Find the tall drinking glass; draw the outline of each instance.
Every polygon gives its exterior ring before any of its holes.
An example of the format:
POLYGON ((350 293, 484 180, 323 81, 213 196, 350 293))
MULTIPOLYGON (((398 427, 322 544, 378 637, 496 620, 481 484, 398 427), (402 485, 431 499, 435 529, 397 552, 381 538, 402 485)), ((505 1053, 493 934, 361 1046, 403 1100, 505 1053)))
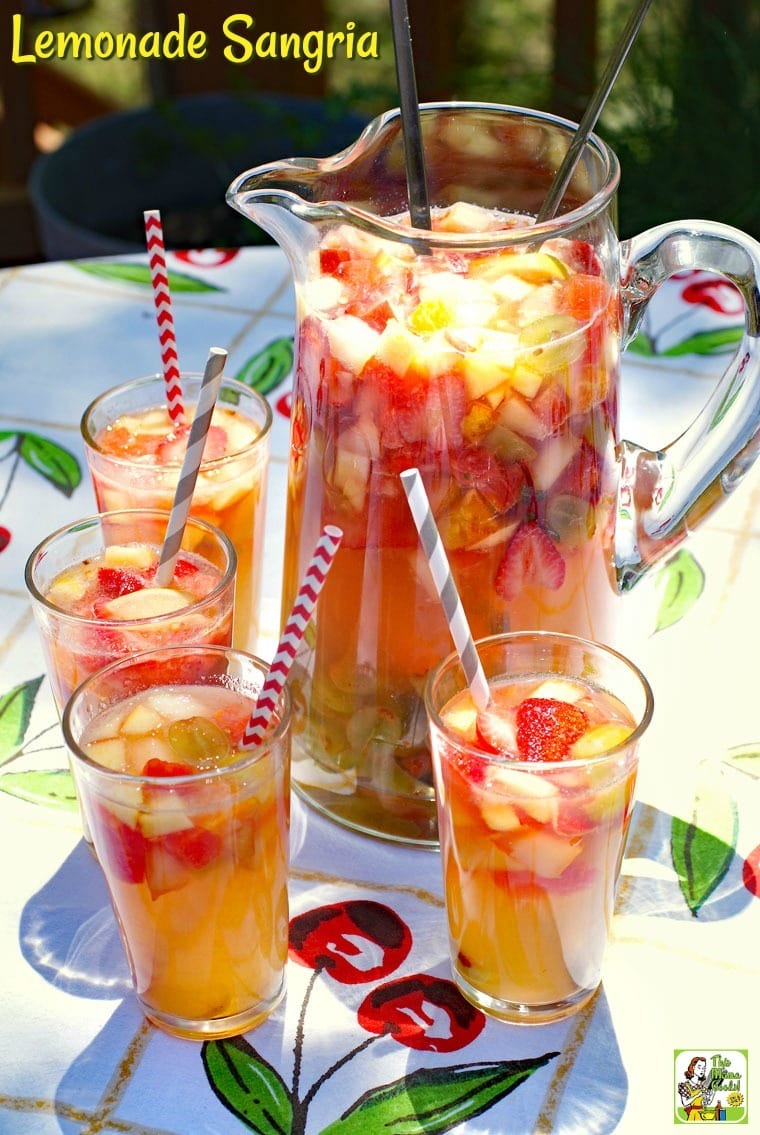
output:
POLYGON ((469 690, 457 655, 449 656, 432 675, 425 691, 435 771, 443 874, 453 976, 463 994, 489 1014, 512 1023, 544 1023, 577 1012, 598 989, 633 802, 639 744, 654 710, 651 689, 636 665, 609 648, 571 636, 528 632, 489 637, 476 645, 490 689, 490 704, 478 711, 469 690))
POLYGON ((272 1012, 284 992, 288 931, 288 859, 290 702, 283 691, 267 735, 255 749, 241 749, 241 737, 268 668, 258 658, 225 647, 179 647, 151 651, 116 663, 85 680, 68 703, 63 716, 63 734, 70 751, 77 790, 108 887, 140 1004, 147 1018, 169 1033, 192 1040, 235 1035, 252 1028, 272 1012))
MULTIPOLYGON (((272 412, 269 403, 257 392, 233 378, 223 378, 191 504, 191 514, 223 530, 234 545, 238 558, 234 640, 236 647, 255 650, 258 635, 267 479, 272 412)), ((86 408, 81 421, 85 453, 100 511, 130 508, 171 508, 185 450, 190 423, 202 380, 199 374, 183 373, 181 377, 186 423, 177 427, 168 416, 163 375, 142 377, 105 391, 86 408)))

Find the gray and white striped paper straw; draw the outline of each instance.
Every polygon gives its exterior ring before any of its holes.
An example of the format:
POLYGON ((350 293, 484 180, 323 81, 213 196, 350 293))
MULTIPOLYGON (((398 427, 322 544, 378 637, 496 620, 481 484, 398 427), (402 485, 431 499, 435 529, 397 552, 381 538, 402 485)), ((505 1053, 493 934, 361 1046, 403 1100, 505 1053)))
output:
POLYGON ((419 471, 413 467, 400 474, 409 505, 430 569, 470 691, 477 707, 484 710, 490 699, 488 684, 474 642, 459 594, 454 581, 446 554, 419 471))
POLYGON ((155 578, 155 584, 164 588, 172 581, 176 559, 180 549, 205 444, 227 359, 227 352, 223 349, 212 346, 206 363, 195 413, 190 429, 189 436, 155 578))

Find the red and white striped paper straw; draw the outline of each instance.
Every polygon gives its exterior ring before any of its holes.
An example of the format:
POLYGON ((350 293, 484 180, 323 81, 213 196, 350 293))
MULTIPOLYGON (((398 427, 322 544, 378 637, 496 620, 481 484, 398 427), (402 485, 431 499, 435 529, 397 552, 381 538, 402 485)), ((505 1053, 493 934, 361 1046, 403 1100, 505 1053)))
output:
POLYGON ((276 652, 242 737, 241 748, 252 748, 262 741, 275 709, 292 664, 343 536, 342 529, 329 525, 324 527, 296 598, 289 618, 281 636, 276 652))
POLYGON ((169 283, 165 255, 165 248, 162 224, 159 210, 145 210, 144 215, 145 231, 160 344, 168 413, 173 423, 183 422, 184 408, 169 283))
POLYGON ((480 661, 459 594, 457 590, 446 554, 419 471, 415 469, 408 469, 400 474, 409 505, 451 633, 454 644, 461 661, 467 683, 477 708, 483 709, 488 705, 490 698, 488 683, 480 661))

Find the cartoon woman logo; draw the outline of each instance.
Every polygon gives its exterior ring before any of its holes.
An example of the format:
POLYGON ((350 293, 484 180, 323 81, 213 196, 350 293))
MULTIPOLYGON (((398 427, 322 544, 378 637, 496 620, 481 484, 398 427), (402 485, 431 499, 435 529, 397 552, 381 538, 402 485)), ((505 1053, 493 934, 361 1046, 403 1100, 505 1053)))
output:
POLYGON ((689 1122, 700 1121, 714 1118, 713 1109, 708 1113, 708 1109, 712 1103, 715 1093, 716 1086, 708 1075, 706 1058, 702 1056, 694 1056, 689 1063, 684 1074, 684 1080, 678 1084, 677 1089, 683 1103, 689 1122))

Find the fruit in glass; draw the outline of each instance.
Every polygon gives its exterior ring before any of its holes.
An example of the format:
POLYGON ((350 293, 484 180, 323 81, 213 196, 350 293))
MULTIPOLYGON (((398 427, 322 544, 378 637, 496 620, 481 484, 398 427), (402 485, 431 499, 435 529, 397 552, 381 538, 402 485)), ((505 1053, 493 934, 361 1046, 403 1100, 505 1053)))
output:
POLYGON ((85 816, 107 883, 138 999, 148 1019, 171 1034, 196 1040, 237 1034, 255 1026, 272 1012, 283 994, 288 930, 289 701, 284 693, 261 744, 246 751, 240 741, 267 669, 257 658, 228 649, 172 647, 118 662, 88 679, 76 692, 64 714, 63 727, 85 816))
MULTIPOLYGON (((272 413, 268 402, 255 391, 232 378, 223 379, 192 498, 191 514, 223 530, 232 542, 238 557, 234 645, 255 651, 258 636, 269 441, 272 413)), ((184 372, 182 376, 185 416, 179 426, 171 421, 166 405, 163 376, 155 375, 125 383, 104 393, 86 409, 81 424, 87 460, 99 509, 103 511, 131 508, 171 508, 202 376, 184 372)))
MULTIPOLYGON (((295 687, 294 783, 315 803, 348 822, 421 843, 435 836, 435 808, 422 691, 426 674, 450 649, 450 637, 398 476, 412 465, 420 470, 475 636, 509 629, 548 628, 599 636, 605 628, 595 594, 610 587, 609 539, 615 502, 614 437, 620 320, 616 293, 590 243, 566 237, 547 238, 538 251, 521 247, 470 251, 444 247, 418 257, 411 245, 384 240, 348 225, 338 225, 324 235, 310 279, 298 289, 300 329, 292 433, 283 605, 288 611, 298 585, 305 534, 324 522, 341 526, 345 535, 320 603, 311 650, 295 687)), ((525 219, 460 203, 433 212, 434 233, 506 233, 525 224, 525 219)))
POLYGON ((155 575, 169 516, 165 511, 127 510, 87 517, 50 535, 31 553, 26 566, 26 580, 53 693, 59 713, 77 685, 87 676, 117 658, 154 647, 187 642, 230 645, 232 640, 235 590, 236 554, 224 533, 193 517, 188 521, 171 581, 164 587, 155 586, 155 575))
POLYGON ((619 654, 580 639, 545 633, 495 636, 478 644, 491 693, 487 706, 478 708, 464 679, 458 659, 451 657, 433 674, 426 694, 436 778, 443 875, 453 974, 463 994, 490 1014, 508 1021, 538 1023, 559 1019, 577 1011, 592 998, 598 986, 613 912, 615 891, 631 816, 638 763, 637 746, 652 713, 652 693, 640 672, 619 654))

